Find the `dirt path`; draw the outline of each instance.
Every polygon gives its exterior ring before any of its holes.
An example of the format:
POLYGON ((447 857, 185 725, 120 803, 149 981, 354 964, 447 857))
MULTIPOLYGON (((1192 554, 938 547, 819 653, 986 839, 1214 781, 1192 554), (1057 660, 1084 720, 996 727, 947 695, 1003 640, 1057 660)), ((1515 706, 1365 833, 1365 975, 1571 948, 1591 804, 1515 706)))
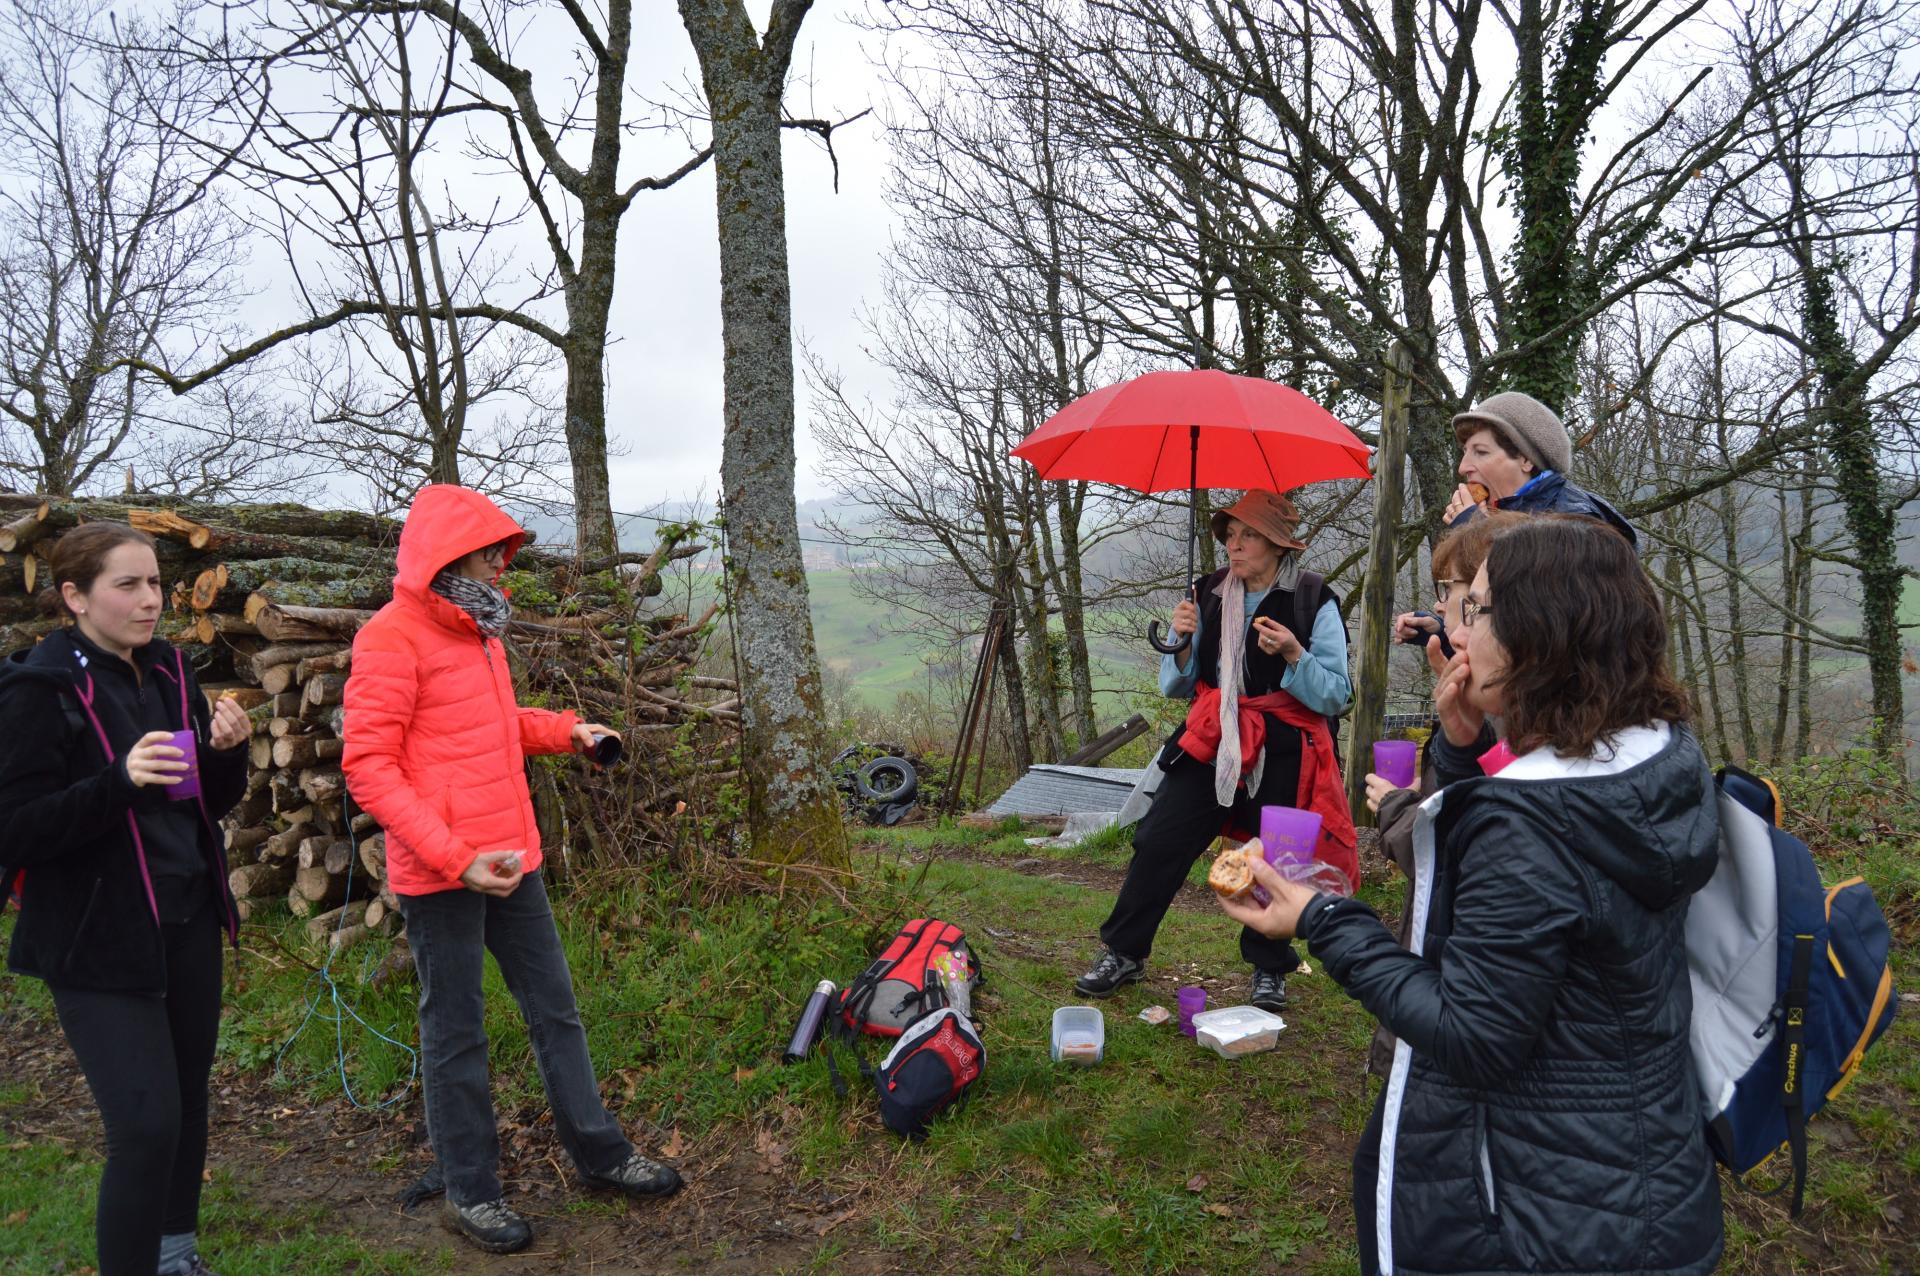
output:
MULTIPOLYGON (((340 1101, 304 1105, 275 1090, 259 1075, 215 1077, 208 1168, 231 1178, 249 1203, 277 1217, 322 1211, 329 1225, 379 1250, 456 1250, 458 1271, 503 1276, 561 1271, 623 1276, 698 1268, 718 1276, 802 1268, 827 1241, 860 1239, 861 1201, 855 1196, 799 1179, 784 1166, 781 1130, 798 1111, 773 1112, 760 1128, 680 1141, 674 1159, 688 1176, 688 1187, 668 1202, 635 1202, 579 1190, 544 1114, 502 1112, 502 1175, 512 1201, 536 1226, 536 1244, 518 1256, 488 1256, 455 1241, 439 1225, 437 1200, 403 1212, 396 1195, 428 1166, 417 1110, 384 1117, 357 1111, 340 1101)), ((24 1017, 7 1023, 11 1084, 28 1091, 28 1098, 0 1110, 0 1143, 54 1144, 99 1157, 102 1140, 90 1097, 56 1024, 24 1017)), ((897 1270, 882 1252, 853 1253, 834 1258, 834 1270, 860 1276, 897 1270)))

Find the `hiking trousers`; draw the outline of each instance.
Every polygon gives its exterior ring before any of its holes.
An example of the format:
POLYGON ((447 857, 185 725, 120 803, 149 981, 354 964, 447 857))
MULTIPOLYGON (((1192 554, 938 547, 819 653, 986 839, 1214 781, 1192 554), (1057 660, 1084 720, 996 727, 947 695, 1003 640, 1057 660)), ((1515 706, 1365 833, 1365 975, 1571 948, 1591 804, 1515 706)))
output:
MULTIPOLYGON (((1117 899, 1099 934, 1103 943, 1118 954, 1144 961, 1149 956, 1157 929, 1196 861, 1221 833, 1230 812, 1216 803, 1214 766, 1181 754, 1167 771, 1133 837, 1134 853, 1117 899)), ((1242 927, 1240 953, 1255 968, 1288 976, 1300 965, 1291 944, 1242 927)), ((1270 750, 1268 766, 1285 765, 1287 758, 1278 750, 1270 750)), ((1292 758, 1296 786, 1298 757, 1292 758)))
POLYGON ((419 1018, 427 1129, 450 1199, 462 1207, 498 1200, 504 1195, 498 1175, 499 1145, 495 1111, 491 1100, 483 986, 484 954, 491 952, 522 1015, 562 1145, 582 1174, 604 1174, 620 1166, 634 1150, 599 1095, 566 960, 540 872, 528 873, 509 897, 501 898, 465 889, 399 897, 419 980, 419 1018))

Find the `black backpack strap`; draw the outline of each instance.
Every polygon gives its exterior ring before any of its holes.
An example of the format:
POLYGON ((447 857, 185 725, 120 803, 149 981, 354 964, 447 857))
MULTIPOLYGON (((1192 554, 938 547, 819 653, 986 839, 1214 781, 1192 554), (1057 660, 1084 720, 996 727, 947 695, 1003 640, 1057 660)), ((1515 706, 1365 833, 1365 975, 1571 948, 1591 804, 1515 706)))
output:
POLYGON ((1814 936, 1796 933, 1788 985, 1783 1000, 1782 1042, 1784 1051, 1782 1093, 1792 1165, 1792 1198, 1790 1216, 1796 1219, 1802 1211, 1807 1168, 1806 1124, 1807 1110, 1804 1092, 1805 1019, 1809 1000, 1809 979, 1814 936))
POLYGON ((1292 628, 1296 637, 1305 634, 1310 638, 1320 606, 1320 596, 1326 584, 1323 574, 1303 569, 1299 574, 1293 592, 1293 607, 1292 628))

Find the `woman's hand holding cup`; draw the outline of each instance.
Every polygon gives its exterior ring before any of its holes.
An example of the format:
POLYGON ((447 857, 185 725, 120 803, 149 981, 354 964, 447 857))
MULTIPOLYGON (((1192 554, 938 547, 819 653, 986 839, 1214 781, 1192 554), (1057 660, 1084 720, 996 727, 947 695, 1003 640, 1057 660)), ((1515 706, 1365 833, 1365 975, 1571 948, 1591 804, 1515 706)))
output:
POLYGON ((1365 778, 1366 797, 1365 801, 1368 809, 1377 814, 1384 799, 1387 795, 1398 790, 1402 786, 1398 786, 1376 773, 1369 773, 1365 778))
POLYGON ((156 731, 146 733, 125 756, 125 767, 128 778, 137 787, 159 786, 170 787, 180 784, 190 767, 183 751, 173 745, 171 732, 156 731))

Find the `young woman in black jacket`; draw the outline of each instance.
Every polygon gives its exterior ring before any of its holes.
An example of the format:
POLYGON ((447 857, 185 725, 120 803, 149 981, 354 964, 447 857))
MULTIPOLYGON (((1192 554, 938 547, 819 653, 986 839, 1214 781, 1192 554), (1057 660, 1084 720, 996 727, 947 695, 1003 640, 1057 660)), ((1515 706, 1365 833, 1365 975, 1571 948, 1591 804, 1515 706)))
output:
POLYGON ((1723 1237, 1718 1178, 1706 1144, 1689 1039, 1691 1000, 1683 936, 1689 897, 1709 880, 1718 862, 1718 814, 1706 760, 1688 729, 1686 697, 1668 673, 1665 626, 1656 594, 1627 542, 1604 524, 1580 517, 1541 516, 1501 533, 1470 587, 1453 643, 1459 652, 1440 689, 1504 720, 1513 760, 1495 774, 1456 782, 1424 801, 1415 832, 1409 951, 1363 903, 1304 890, 1255 862, 1255 874, 1274 898, 1265 908, 1225 903, 1229 916, 1270 936, 1302 935, 1325 970, 1399 1038, 1387 1082, 1363 1141, 1378 1140, 1377 1161, 1356 1155, 1355 1203, 1363 1270, 1400 1273, 1709 1273, 1718 1263, 1723 1237))
POLYGON ((153 635, 164 601, 153 541, 136 529, 103 521, 71 530, 53 547, 50 604, 71 622, 35 646, 0 662, 0 902, 17 892, 20 905, 9 952, 10 968, 48 983, 62 1027, 102 1112, 107 1149, 96 1218, 99 1276, 211 1276, 194 1243, 207 1137, 207 1091, 220 1011, 223 932, 237 943, 237 923, 217 821, 240 797, 246 778, 247 715, 229 699, 210 709, 182 654, 153 635), (194 732, 199 795, 174 798, 192 765, 171 737, 182 729, 194 732))

